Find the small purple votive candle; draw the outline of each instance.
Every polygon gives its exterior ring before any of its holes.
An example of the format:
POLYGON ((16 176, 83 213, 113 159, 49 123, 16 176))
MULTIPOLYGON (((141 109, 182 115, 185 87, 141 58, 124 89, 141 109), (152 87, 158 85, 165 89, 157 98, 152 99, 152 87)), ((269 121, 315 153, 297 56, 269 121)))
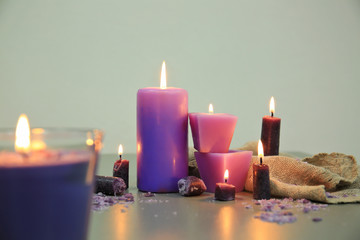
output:
POLYGON ((229 174, 228 170, 226 170, 224 175, 225 181, 225 183, 216 183, 215 192, 215 198, 216 200, 225 201, 230 201, 235 199, 235 186, 231 184, 227 184, 227 180, 229 176, 229 174))
POLYGON ((118 160, 114 163, 113 172, 113 177, 118 177, 123 179, 126 185, 126 189, 130 188, 129 187, 129 161, 125 159, 122 159, 123 149, 123 147, 120 143, 118 151, 119 156, 119 160, 118 160))

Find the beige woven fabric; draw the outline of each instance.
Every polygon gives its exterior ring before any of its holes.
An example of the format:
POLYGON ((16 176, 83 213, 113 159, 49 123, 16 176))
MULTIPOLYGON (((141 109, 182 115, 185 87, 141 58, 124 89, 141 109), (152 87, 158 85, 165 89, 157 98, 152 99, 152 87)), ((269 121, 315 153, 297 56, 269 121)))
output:
MULTIPOLYGON (((270 170, 271 194, 274 197, 290 197, 296 199, 304 198, 315 201, 329 203, 343 203, 360 202, 360 185, 359 170, 356 161, 353 156, 337 153, 325 154, 327 153, 321 153, 312 157, 301 160, 288 156, 266 156, 263 160, 265 164, 269 165, 270 170)), ((258 157, 253 156, 251 165, 249 169, 245 186, 245 190, 252 192, 253 188, 252 173, 252 163, 258 163, 258 157)), ((190 160, 189 166, 190 174, 194 175, 198 175, 196 163, 194 160, 190 160)), ((257 155, 256 146, 257 148, 257 142, 251 142, 240 149, 251 150, 257 155)), ((193 159, 193 153, 190 153, 190 159, 193 159)))

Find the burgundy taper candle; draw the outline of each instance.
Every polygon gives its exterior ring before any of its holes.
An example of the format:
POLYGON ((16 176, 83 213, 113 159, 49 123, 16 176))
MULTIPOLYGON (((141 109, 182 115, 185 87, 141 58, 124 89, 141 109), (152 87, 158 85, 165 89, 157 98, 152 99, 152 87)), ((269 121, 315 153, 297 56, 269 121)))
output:
POLYGON ((118 152, 119 156, 119 160, 118 160, 114 163, 113 172, 113 177, 118 177, 123 179, 126 185, 126 189, 128 189, 129 185, 129 161, 125 159, 122 159, 123 149, 122 145, 120 143, 118 152))
POLYGON ((270 191, 270 183, 269 170, 269 166, 265 164, 262 163, 263 157, 263 147, 261 141, 259 141, 258 148, 258 155, 260 160, 260 164, 253 164, 253 198, 257 200, 266 199, 270 199, 271 196, 270 191))
POLYGON ((274 99, 272 96, 270 103, 270 111, 271 115, 269 116, 264 116, 263 118, 262 125, 261 140, 264 146, 264 156, 275 155, 279 155, 280 130, 281 119, 276 117, 274 117, 275 107, 274 99))

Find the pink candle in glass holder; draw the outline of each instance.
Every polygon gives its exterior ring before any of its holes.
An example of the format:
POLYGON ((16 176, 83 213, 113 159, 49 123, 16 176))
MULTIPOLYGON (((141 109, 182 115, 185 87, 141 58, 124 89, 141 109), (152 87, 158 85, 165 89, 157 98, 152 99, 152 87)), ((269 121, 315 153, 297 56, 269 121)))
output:
POLYGON ((236 116, 230 114, 220 113, 214 113, 212 103, 209 106, 209 113, 190 113, 189 116, 193 139, 194 144, 194 148, 200 152, 205 153, 211 152, 214 153, 226 153, 228 152, 235 128, 237 120, 236 116))
POLYGON ((239 192, 243 190, 245 185, 246 177, 249 169, 252 156, 252 151, 240 151, 230 150, 226 153, 207 153, 195 152, 195 156, 199 169, 200 175, 206 186, 208 192, 215 192, 216 184, 224 181, 224 173, 227 168, 232 174, 229 178, 227 183, 231 184, 235 186, 236 192, 239 192))

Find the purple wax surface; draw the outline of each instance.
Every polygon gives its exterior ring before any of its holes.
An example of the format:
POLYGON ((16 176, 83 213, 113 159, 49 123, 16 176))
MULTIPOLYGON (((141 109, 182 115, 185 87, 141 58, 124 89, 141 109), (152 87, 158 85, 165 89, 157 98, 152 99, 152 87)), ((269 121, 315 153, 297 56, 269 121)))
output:
POLYGON ((118 159, 114 164, 113 171, 113 176, 115 177, 119 177, 121 178, 125 181, 126 187, 127 190, 129 186, 129 161, 125 159, 118 159))
POLYGON ((18 240, 22 239, 33 240, 85 240, 87 234, 88 214, 91 203, 92 187, 92 180, 89 184, 85 182, 89 165, 88 161, 83 162, 70 163, 54 166, 41 166, 9 168, 0 168, 0 191, 7 196, 0 198, 0 212, 2 216, 0 219, 0 239, 18 240))
POLYGON ((178 180, 188 175, 188 95, 186 90, 177 88, 168 88, 164 89, 156 88, 144 88, 138 90, 137 99, 137 186, 139 190, 147 192, 177 192, 178 188, 177 184, 178 180))
POLYGON ((258 200, 265 199, 270 199, 271 196, 270 191, 270 184, 269 169, 268 165, 264 164, 253 164, 253 198, 258 200))
POLYGON ((215 198, 216 200, 225 201, 230 201, 235 199, 235 186, 230 184, 224 183, 218 183, 216 184, 215 193, 215 198))
POLYGON ((280 129, 281 119, 279 118, 268 116, 264 116, 263 118, 262 125, 261 140, 263 144, 264 152, 264 156, 275 155, 279 155, 279 149, 280 133, 280 129))

